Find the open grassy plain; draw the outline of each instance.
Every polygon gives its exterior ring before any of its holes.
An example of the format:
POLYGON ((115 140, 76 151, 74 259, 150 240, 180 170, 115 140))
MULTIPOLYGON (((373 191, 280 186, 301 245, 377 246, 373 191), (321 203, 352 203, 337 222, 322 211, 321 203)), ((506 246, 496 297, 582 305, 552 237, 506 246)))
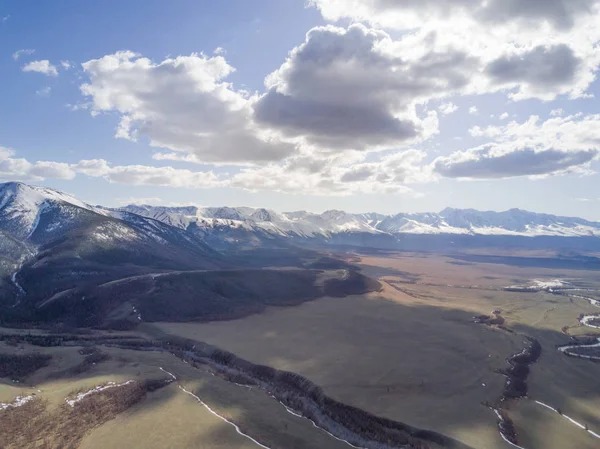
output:
POLYGON ((506 402, 502 406, 515 424, 519 443, 527 449, 564 448, 565 437, 575 449, 597 447, 600 441, 559 416, 539 409, 535 414, 526 412, 536 399, 548 403, 600 433, 599 389, 600 364, 570 357, 558 352, 555 347, 570 342, 562 327, 572 326, 571 333, 591 333, 589 328, 580 329, 579 315, 600 311, 588 302, 546 292, 508 292, 503 287, 526 284, 532 280, 563 279, 575 285, 598 286, 597 272, 569 268, 569 264, 544 259, 539 262, 525 253, 518 259, 500 257, 492 263, 473 262, 468 259, 425 254, 396 253, 376 256, 354 256, 365 274, 378 278, 384 286, 380 292, 339 298, 324 298, 289 308, 270 308, 261 314, 226 322, 156 324, 162 331, 210 343, 251 361, 298 373, 318 384, 333 398, 376 414, 454 437, 476 448, 495 449, 510 447, 499 435, 494 411, 483 404, 496 404, 502 394, 505 377, 496 371, 507 368, 506 358, 524 349, 526 335, 539 340, 543 352, 528 378, 529 398, 506 402), (491 314, 492 310, 499 310, 508 331, 472 322, 474 316, 491 314), (559 419, 558 427, 573 426, 562 438, 550 439, 542 424, 545 418, 549 426, 559 419))
POLYGON ((211 374, 210 368, 197 369, 168 353, 134 351, 102 346, 98 349, 107 356, 101 363, 84 364, 86 356, 81 354, 81 347, 54 347, 46 348, 24 344, 13 346, 0 342, 0 354, 12 355, 41 354, 53 356, 50 364, 31 373, 18 383, 9 377, 0 379, 0 404, 11 404, 19 397, 33 396, 30 401, 18 407, 0 407, 0 447, 8 449, 28 447, 51 448, 119 448, 220 448, 249 449, 261 447, 258 443, 239 433, 231 423, 235 423, 241 431, 268 447, 279 448, 347 448, 346 444, 335 439, 313 426, 311 422, 288 413, 283 406, 260 390, 236 385, 211 374), (132 394, 131 388, 149 381, 172 381, 172 373, 178 380, 136 396, 123 406, 109 409, 106 403, 132 394), (71 408, 66 402, 66 398, 75 398, 77 393, 108 385, 111 381, 118 386, 88 395, 71 408), (85 369, 74 369, 83 365, 85 369))

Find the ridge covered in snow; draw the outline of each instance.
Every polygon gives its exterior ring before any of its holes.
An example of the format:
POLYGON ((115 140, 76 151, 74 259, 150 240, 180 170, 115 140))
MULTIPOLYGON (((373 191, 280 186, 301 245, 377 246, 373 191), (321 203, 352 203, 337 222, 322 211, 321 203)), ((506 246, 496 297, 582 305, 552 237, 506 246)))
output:
MULTIPOLYGON (((279 237, 298 237, 302 238, 343 236, 352 233, 389 236, 408 234, 434 235, 523 236, 600 237, 600 223, 574 217, 566 217, 537 213, 516 209, 500 212, 447 208, 438 213, 400 213, 393 215, 370 213, 355 214, 337 210, 330 210, 319 214, 303 211, 281 213, 263 208, 237 207, 176 207, 133 205, 115 209, 91 206, 70 195, 51 189, 12 182, 0 184, 0 230, 6 230, 22 239, 26 239, 36 231, 41 217, 51 206, 62 205, 61 214, 68 216, 85 210, 131 223, 136 220, 135 216, 158 221, 181 230, 193 230, 202 236, 214 235, 216 231, 227 231, 237 239, 242 239, 252 234, 270 238, 279 237)), ((59 217, 51 226, 60 226, 65 217, 59 217)), ((144 222, 144 227, 152 226, 152 222, 144 222)))
POLYGON ((318 214, 301 211, 281 213, 266 209, 219 207, 210 207, 206 208, 190 207, 177 208, 131 205, 120 209, 154 219, 185 229, 193 225, 206 230, 217 227, 239 228, 284 236, 293 235, 304 237, 320 236, 329 237, 335 234, 353 232, 376 234, 442 234, 536 236, 561 236, 566 237, 589 236, 600 236, 600 223, 573 217, 566 217, 530 212, 518 209, 513 209, 503 212, 479 211, 471 209, 457 209, 447 208, 438 213, 401 213, 394 215, 386 215, 374 213, 354 214, 333 210, 318 214))
POLYGON ((31 237, 36 230, 42 215, 51 205, 68 205, 98 213, 105 213, 89 205, 68 194, 52 189, 24 184, 17 182, 0 183, 0 224, 3 228, 10 229, 11 233, 21 238, 31 237))

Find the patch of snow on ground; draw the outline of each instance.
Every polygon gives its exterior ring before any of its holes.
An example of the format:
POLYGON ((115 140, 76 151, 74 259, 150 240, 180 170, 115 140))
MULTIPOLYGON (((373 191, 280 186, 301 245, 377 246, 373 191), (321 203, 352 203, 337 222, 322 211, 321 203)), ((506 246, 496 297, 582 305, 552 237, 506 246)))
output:
POLYGON ((583 430, 585 430, 590 434, 596 438, 600 439, 600 435, 599 434, 588 429, 586 429, 586 426, 576 421, 570 417, 561 413, 556 409, 540 401, 535 400, 537 401, 534 402, 554 412, 559 414, 566 419, 578 427, 583 430))
POLYGON ((24 405, 34 399, 35 398, 34 394, 29 396, 19 396, 11 403, 0 403, 0 410, 5 410, 9 408, 16 408, 24 405))
MULTIPOLYGON (((503 434, 501 430, 499 432, 503 440, 510 445, 518 449, 524 449, 523 447, 519 446, 508 440, 508 438, 503 434)), ((497 409, 493 409, 493 410, 500 421, 500 423, 504 423, 504 419, 500 413, 497 409)))
POLYGON ((583 317, 582 317, 580 321, 581 324, 585 326, 593 328, 600 329, 600 326, 590 324, 591 321, 596 320, 600 320, 600 316, 596 315, 587 315, 583 317))
POLYGON ((118 384, 114 382, 108 382, 107 384, 98 386, 86 392, 80 393, 77 394, 74 399, 65 399, 66 403, 73 407, 79 402, 88 396, 108 389, 113 388, 124 386, 136 382, 133 380, 129 380, 125 382, 118 384))
POLYGON ((534 286, 541 289, 547 289, 561 287, 565 285, 569 285, 569 283, 565 281, 562 281, 558 279, 550 280, 539 280, 533 279, 535 280, 532 280, 534 286))
POLYGON ((260 447, 266 449, 270 449, 269 447, 262 444, 250 436, 242 432, 238 426, 234 423, 228 420, 224 417, 220 415, 213 410, 197 396, 180 385, 178 387, 184 392, 194 398, 200 403, 212 414, 228 424, 234 427, 237 433, 250 440, 260 447))

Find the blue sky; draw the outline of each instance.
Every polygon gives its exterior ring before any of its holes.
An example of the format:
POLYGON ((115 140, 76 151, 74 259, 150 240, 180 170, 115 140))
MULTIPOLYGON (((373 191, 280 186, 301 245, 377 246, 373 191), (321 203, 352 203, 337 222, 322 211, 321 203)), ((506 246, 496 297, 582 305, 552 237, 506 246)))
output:
POLYGON ((89 202, 114 206, 130 202, 268 207, 280 211, 342 209, 354 212, 438 211, 447 206, 501 211, 512 207, 600 220, 598 162, 600 147, 597 66, 597 36, 588 31, 596 24, 598 10, 567 9, 574 22, 566 25, 555 16, 511 8, 487 10, 476 0, 460 0, 474 15, 464 18, 464 10, 435 12, 440 1, 409 2, 396 9, 379 0, 317 0, 309 7, 305 1, 162 1, 44 2, 4 0, 0 5, 0 181, 16 179, 65 190, 89 202), (453 12, 465 20, 466 37, 457 32, 453 12), (415 14, 420 22, 388 21, 415 14), (536 25, 546 30, 532 37, 536 25), (489 32, 502 36, 510 29, 511 41, 489 32), (429 3, 427 12, 418 9, 429 3))

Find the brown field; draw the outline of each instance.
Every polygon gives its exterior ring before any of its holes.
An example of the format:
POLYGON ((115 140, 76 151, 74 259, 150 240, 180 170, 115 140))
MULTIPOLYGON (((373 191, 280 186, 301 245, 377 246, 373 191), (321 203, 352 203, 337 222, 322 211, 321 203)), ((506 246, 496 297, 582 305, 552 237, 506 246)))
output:
MULTIPOLYGON (((36 395, 35 400, 21 407, 0 411, 0 446, 9 448, 32 447, 59 449, 67 447, 94 448, 123 447, 144 449, 149 448, 173 448, 181 449, 216 448, 249 449, 260 447, 236 432, 235 428, 212 414, 194 398, 179 389, 179 385, 194 393, 216 412, 239 426, 243 432, 271 447, 299 449, 304 448, 318 449, 323 448, 342 449, 348 446, 317 429, 307 420, 291 415, 277 402, 261 391, 237 386, 211 374, 209 370, 196 369, 169 354, 156 352, 143 352, 104 347, 100 348, 110 359, 94 365, 78 376, 59 377, 85 360, 78 347, 63 347, 41 348, 23 344, 13 347, 0 342, 0 354, 27 354, 40 353, 52 355, 52 363, 28 376, 23 384, 16 384, 8 378, 0 379, 0 402, 12 402, 17 396, 36 395), (100 393, 87 397, 86 410, 91 408, 92 416, 76 408, 75 416, 64 400, 79 391, 85 391, 108 382, 122 383, 133 379, 138 385, 146 380, 169 379, 160 367, 177 375, 178 381, 156 391, 148 393, 129 406, 108 410, 103 406, 109 396, 100 393), (26 439, 32 431, 39 437, 35 444, 26 439), (82 423, 70 423, 74 416, 83 419, 82 423), (35 423, 27 427, 22 427, 24 422, 35 423)), ((120 398, 127 387, 107 391, 120 398)))
MULTIPOLYGON (((157 337, 172 334, 210 343, 250 361, 297 373, 323 387, 325 393, 334 399, 383 417, 449 435, 477 449, 509 449, 498 433, 495 415, 485 404, 499 404, 506 378, 497 371, 508 367, 506 358, 525 348, 525 334, 541 342, 542 354, 528 377, 528 398, 503 402, 502 408, 514 422, 519 444, 526 449, 596 448, 600 440, 533 401, 541 400, 600 433, 599 389, 600 363, 567 357, 555 348, 570 341, 563 328, 575 336, 594 332, 578 324, 578 315, 600 312, 587 301, 543 292, 507 292, 504 286, 524 284, 533 279, 561 279, 590 288, 600 286, 597 272, 492 263, 476 263, 443 256, 401 253, 384 256, 350 256, 361 265, 363 273, 382 281, 380 292, 344 297, 328 297, 285 307, 269 307, 262 313, 235 320, 204 323, 171 323, 143 324, 134 332, 92 332, 96 334, 157 337), (474 323, 474 316, 491 314, 493 310, 500 310, 506 329, 474 323)), ((196 368, 165 352, 146 352, 99 346, 95 349, 70 346, 38 348, 15 339, 0 343, 3 376, 0 380, 0 402, 11 402, 18 396, 35 395, 35 400, 19 408, 0 410, 0 447, 76 448, 97 449, 108 447, 151 448, 255 448, 259 447, 180 388, 193 392, 214 411, 269 448, 302 449, 341 449, 349 446, 314 427, 310 421, 287 413, 284 407, 259 388, 239 386, 214 374, 206 364, 196 368), (89 396, 75 410, 66 405, 65 398, 109 382, 122 383, 133 379, 135 383, 89 396), (139 389, 148 382, 171 378, 160 367, 176 375, 177 381, 157 389, 139 389)), ((0 331, 23 336, 30 331, 0 331)))
MULTIPOLYGON (((494 413, 481 403, 498 401, 505 379, 495 371, 506 367, 506 357, 524 348, 524 337, 473 323, 473 317, 500 308, 508 328, 539 340, 543 350, 541 358, 532 368, 528 381, 530 398, 548 403, 600 433, 599 389, 600 364, 567 357, 556 351, 555 346, 570 341, 560 330, 564 325, 574 326, 572 334, 590 331, 577 328, 579 314, 599 312, 587 302, 549 294, 505 292, 501 288, 535 279, 565 279, 575 283, 598 284, 597 273, 579 270, 521 267, 495 263, 472 263, 441 256, 403 253, 380 257, 361 257, 360 263, 365 274, 379 278, 385 285, 381 292, 343 298, 325 298, 290 308, 270 308, 262 314, 228 322, 196 323, 164 323, 156 325, 163 331, 214 344, 251 361, 298 373, 320 385, 333 398, 376 414, 449 435, 477 448, 497 449, 509 447, 498 435, 494 413)), ((527 448, 563 449, 565 439, 571 442, 570 447, 585 448, 598 447, 598 441, 560 417, 541 410, 529 414, 531 400, 523 399, 508 406, 508 412, 515 422, 520 442, 527 448), (550 426, 558 421, 556 429, 566 428, 563 438, 550 439, 544 421, 550 426)))

